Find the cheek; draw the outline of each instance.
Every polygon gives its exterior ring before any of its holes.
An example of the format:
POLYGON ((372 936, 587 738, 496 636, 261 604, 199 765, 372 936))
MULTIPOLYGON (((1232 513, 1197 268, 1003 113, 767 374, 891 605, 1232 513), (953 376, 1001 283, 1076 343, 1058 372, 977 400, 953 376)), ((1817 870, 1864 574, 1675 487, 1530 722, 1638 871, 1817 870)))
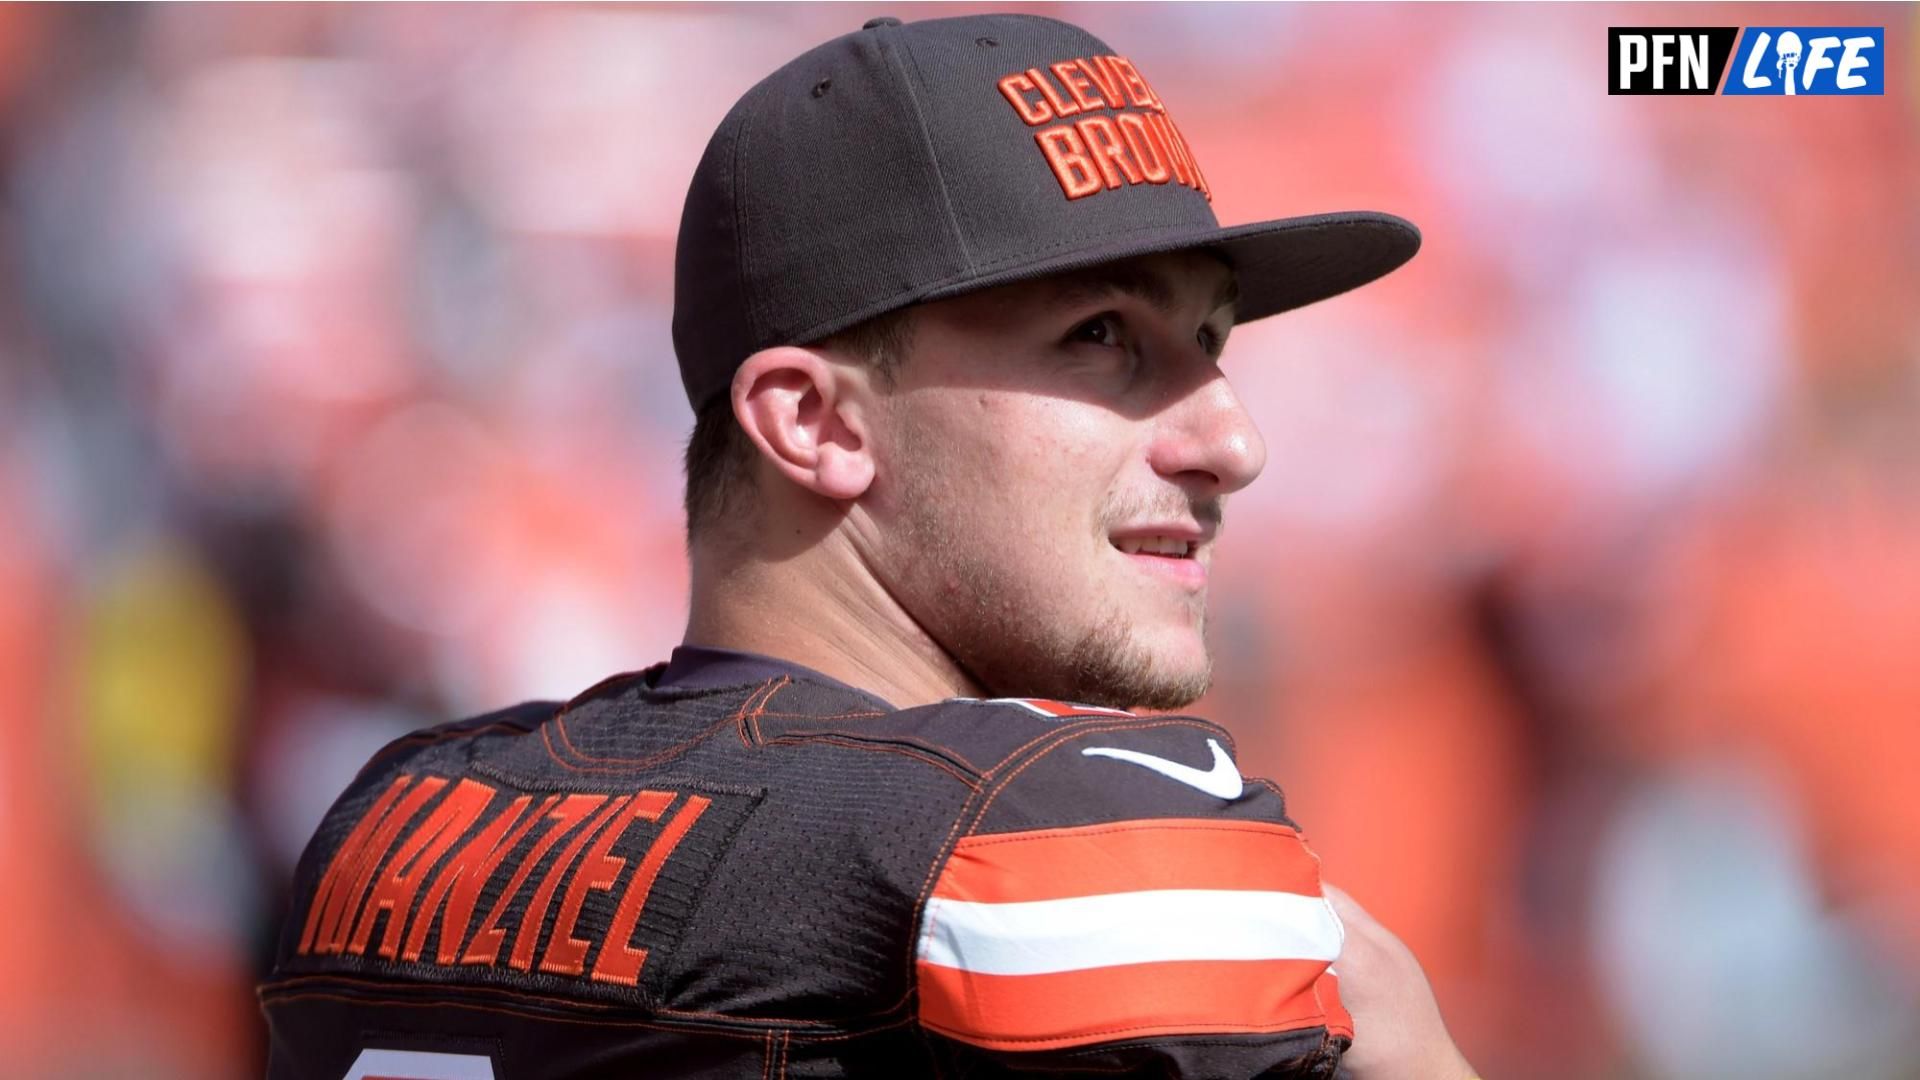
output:
POLYGON ((1002 407, 994 418, 998 430, 1005 433, 997 445, 997 464, 1007 475, 1020 478, 1026 489, 1044 493, 1048 502, 1078 506, 1084 512, 1088 500, 1110 490, 1126 462, 1129 432, 1120 430, 1106 411, 1069 401, 1044 399, 1020 402, 1018 408, 1002 407))
POLYGON ((899 509, 922 524, 917 542, 926 542, 925 524, 937 521, 943 524, 950 544, 976 553, 983 548, 1006 553, 991 561, 1018 561, 1035 574, 1058 575, 1082 572, 1094 540, 1104 543, 1105 514, 1127 465, 1131 432, 1118 429, 1110 413, 1071 400, 957 389, 925 393, 889 418, 889 457, 897 461, 895 491, 911 504, 899 509))
POLYGON ((1059 425, 1046 404, 975 389, 952 389, 923 394, 894 418, 894 452, 901 465, 915 477, 938 481, 949 496, 973 505, 1034 503, 1033 493, 1057 480, 1062 472, 1078 472, 1079 449, 1059 435, 1059 425))

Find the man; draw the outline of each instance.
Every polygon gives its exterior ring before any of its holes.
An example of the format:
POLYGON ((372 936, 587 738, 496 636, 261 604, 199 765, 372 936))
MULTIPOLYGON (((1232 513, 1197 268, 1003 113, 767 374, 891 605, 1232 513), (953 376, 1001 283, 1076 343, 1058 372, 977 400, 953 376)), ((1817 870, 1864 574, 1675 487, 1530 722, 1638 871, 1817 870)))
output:
POLYGON ((1219 229, 1192 149, 1139 69, 1081 30, 1043 18, 989 15, 914 23, 883 19, 803 55, 748 92, 717 130, 688 193, 677 256, 674 343, 697 422, 687 455, 693 593, 686 642, 667 663, 608 680, 566 703, 533 703, 403 738, 375 757, 326 818, 303 862, 275 976, 263 989, 276 1077, 627 1076, 1330 1075, 1342 1065, 1362 1080, 1469 1077, 1410 954, 1335 890, 1344 929, 1274 785, 1239 774, 1226 731, 1198 718, 1132 713, 1186 705, 1207 688, 1206 579, 1225 498, 1260 473, 1265 448, 1217 364, 1230 327, 1371 281, 1412 257, 1419 234, 1390 215, 1348 214, 1219 229))

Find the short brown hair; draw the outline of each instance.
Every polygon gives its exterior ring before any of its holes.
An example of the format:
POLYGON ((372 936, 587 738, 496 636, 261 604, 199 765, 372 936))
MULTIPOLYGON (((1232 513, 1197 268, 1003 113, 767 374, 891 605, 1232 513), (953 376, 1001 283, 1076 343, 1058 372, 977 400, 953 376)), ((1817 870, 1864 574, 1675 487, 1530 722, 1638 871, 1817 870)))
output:
MULTIPOLYGON (((753 489, 754 445, 733 416, 730 396, 721 395, 698 412, 683 455, 686 475, 685 506, 689 539, 731 510, 741 492, 753 489)), ((911 347, 913 324, 911 307, 877 316, 808 346, 829 349, 858 359, 869 366, 885 386, 891 386, 911 347)))

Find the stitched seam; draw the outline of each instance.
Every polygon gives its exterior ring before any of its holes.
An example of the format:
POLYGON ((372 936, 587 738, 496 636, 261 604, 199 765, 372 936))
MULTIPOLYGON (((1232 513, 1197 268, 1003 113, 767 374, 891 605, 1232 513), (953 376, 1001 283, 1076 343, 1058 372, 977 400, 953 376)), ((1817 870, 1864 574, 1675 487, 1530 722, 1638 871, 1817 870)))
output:
POLYGON ((654 754, 638 758, 595 757, 584 753, 572 744, 562 717, 556 716, 551 724, 542 727, 549 756, 564 767, 580 772, 626 772, 658 765, 683 755, 730 724, 737 723, 749 706, 777 687, 771 679, 746 699, 735 714, 715 722, 692 739, 675 745, 654 754), (567 751, 581 762, 594 763, 590 765, 577 764, 562 757, 557 751, 548 732, 556 728, 567 751))
POLYGON ((912 999, 917 993, 920 944, 926 934, 921 925, 927 900, 951 858, 956 840, 964 824, 973 813, 973 803, 979 798, 980 792, 977 788, 963 804, 938 848, 917 895, 910 923, 912 934, 906 954, 905 985, 909 988, 904 1001, 912 999))
POLYGON ((970 761, 949 747, 910 736, 879 734, 868 734, 855 730, 797 730, 789 729, 774 737, 774 741, 792 741, 825 738, 839 738, 858 741, 867 745, 883 744, 914 748, 963 768, 977 777, 981 771, 970 761))
POLYGON ((939 768, 970 789, 977 791, 979 786, 976 780, 966 775, 952 765, 929 753, 908 747, 867 742, 839 736, 822 734, 801 739, 782 736, 768 741, 761 745, 802 745, 809 742, 821 742, 849 749, 896 754, 939 768))
MULTIPOLYGON (((607 1011, 617 1010, 626 1007, 618 1004, 541 994, 501 987, 454 983, 419 984, 421 989, 454 990, 461 994, 472 993, 492 994, 512 999, 575 1008, 584 1008, 607 1011)), ((296 977, 280 980, 261 988, 262 996, 272 991, 316 982, 366 987, 370 989, 392 991, 394 983, 345 975, 323 974, 296 977)))
POLYGON ((1306 838, 1304 833, 1287 813, 1287 799, 1283 791, 1276 783, 1269 779, 1253 776, 1250 780, 1263 786, 1274 795, 1280 806, 1280 817, 1294 828, 1304 842, 1306 838))
POLYGON ((933 180, 939 192, 943 210, 953 238, 958 245, 968 274, 975 273, 973 257, 960 226, 915 85, 915 78, 921 74, 916 56, 903 44, 896 48, 890 38, 882 36, 878 46, 885 50, 898 71, 916 122, 933 180), (913 74, 909 75, 900 62, 901 52, 913 66, 913 74))
POLYGON ((397 748, 404 744, 430 744, 465 737, 470 737, 489 732, 503 729, 526 733, 531 732, 536 725, 523 725, 510 721, 497 721, 476 728, 459 730, 420 732, 403 736, 390 745, 397 748))
MULTIPOLYGON (((878 711, 851 712, 819 716, 810 713, 768 712, 763 710, 756 713, 751 722, 751 734, 756 744, 763 744, 767 741, 761 721, 767 718, 805 720, 809 719, 824 721, 871 718, 886 715, 878 711)), ((794 733, 789 731, 775 738, 794 733)))
MULTIPOLYGON (((650 1030, 684 1032, 684 1028, 619 1017, 597 1016, 590 1019, 538 1012, 438 998, 431 1000, 417 1000, 405 998, 379 998, 348 994, 332 994, 320 992, 276 995, 271 1004, 308 1000, 330 1000, 356 1004, 425 1008, 462 1008, 562 1023, 644 1028, 650 1030)), ((705 1028, 703 1033, 721 1037, 740 1039, 760 1039, 761 1035, 705 1028)))
POLYGON ((1058 737, 1053 744, 1045 747, 1029 758, 997 784, 980 809, 976 822, 984 819, 994 800, 1024 771, 1066 742, 1097 730, 1104 732, 1154 729, 1173 726, 1185 726, 1208 731, 1214 727, 1204 721, 1189 719, 1174 719, 1151 722, 1140 722, 1094 728, 1077 726, 1052 733, 1058 737))
POLYGON ((756 738, 758 733, 757 721, 763 711, 777 693, 791 683, 791 677, 781 676, 778 681, 761 697, 749 714, 744 702, 742 708, 736 715, 737 729, 744 748, 753 749, 754 743, 747 732, 752 725, 756 738))
POLYGON ((421 732, 403 736, 374 753, 355 775, 356 781, 365 775, 376 764, 404 750, 420 748, 458 739, 472 737, 502 729, 521 734, 527 734, 535 730, 535 726, 522 726, 510 721, 498 721, 474 729, 436 732, 421 732))
POLYGON ((743 222, 747 192, 741 163, 744 158, 744 148, 751 131, 755 105, 749 104, 743 109, 739 125, 739 132, 734 142, 730 171, 736 263, 739 279, 737 284, 746 300, 750 347, 764 338, 761 329, 764 324, 758 309, 756 292, 751 286, 751 246, 749 236, 743 222))
MULTIPOLYGON (((910 1017, 900 1017, 885 1023, 855 1031, 837 1032, 822 1034, 807 1033, 803 1037, 805 1042, 810 1045, 865 1038, 903 1026, 911 1022, 910 1017)), ((815 1022, 804 1021, 776 1020, 781 1024, 806 1024, 815 1022)))
POLYGON ((806 1039, 810 1044, 861 1038, 879 1032, 883 1032, 910 1022, 910 1018, 902 1017, 855 1031, 835 1031, 831 1029, 843 1023, 856 1023, 869 1018, 885 1016, 891 1009, 852 1017, 839 1021, 825 1021, 780 1017, 744 1017, 706 1011, 661 1009, 655 1011, 655 1016, 688 1018, 689 1023, 726 1022, 769 1026, 775 1028, 807 1029, 806 1039))
POLYGON ((1138 1025, 1079 1030, 1064 1034, 1044 1036, 1009 1036, 981 1035, 922 1020, 924 1026, 965 1041, 976 1042, 1033 1044, 1138 1032, 1176 1035, 1188 1030, 1209 1033, 1274 1034, 1326 1026, 1323 1018, 1309 1013, 1262 1025, 1203 1022, 1177 1024, 1138 1025))
MULTIPOLYGON (((1312 996, 1315 1008, 1323 1019, 1320 1026, 1329 1029, 1327 1035, 1331 1035, 1331 1017, 1320 994, 1320 982, 1324 975, 1315 977, 1309 987, 1309 991, 1312 996)), ((1326 1040, 1323 1036, 1323 1045, 1326 1040)))
POLYGON ((909 736, 887 735, 869 735, 856 731, 812 730, 789 730, 777 738, 786 739, 805 739, 834 736, 871 741, 883 740, 891 744, 914 747, 951 761, 978 777, 981 773, 980 768, 959 752, 948 746, 932 743, 909 736))
MULTIPOLYGON (((647 763, 606 765, 587 765, 577 764, 569 760, 560 753, 553 743, 549 728, 541 728, 543 744, 551 760, 571 772, 591 774, 612 774, 627 775, 645 768, 647 763)), ((709 735, 725 725, 726 721, 722 721, 707 732, 702 737, 709 735)), ((684 744, 689 747, 693 744, 684 744)))
POLYGON ((619 685, 642 677, 647 673, 643 670, 618 673, 607 677, 575 695, 562 706, 561 711, 564 712, 576 705, 610 690, 619 685))
MULTIPOLYGON (((1134 730, 1140 717, 1086 718, 1052 726, 1039 735, 1006 754, 1001 761, 983 774, 983 779, 990 777, 1004 769, 1026 752, 1050 739, 1069 734, 1083 734, 1098 731, 1134 730)), ((1230 734, 1217 725, 1198 717, 1172 717, 1153 718, 1165 722, 1185 722, 1227 740, 1227 746, 1237 754, 1237 749, 1230 734)))
MULTIPOLYGON (((856 1023, 872 1017, 884 1017, 899 1005, 883 1010, 851 1017, 843 1021, 826 1021, 794 1018, 738 1016, 697 1010, 655 1009, 656 1017, 686 1019, 690 1025, 716 1022, 790 1029, 803 1028, 811 1032, 805 1037, 810 1044, 861 1038, 909 1024, 912 1017, 899 1017, 855 1031, 830 1030, 844 1023, 856 1023)), ((261 986, 255 993, 264 1006, 277 1002, 318 997, 353 1002, 390 1003, 421 1006, 450 1004, 465 1008, 489 1008, 480 1004, 449 1000, 442 995, 427 1003, 411 998, 378 998, 346 993, 328 995, 318 991, 286 993, 282 990, 298 982, 349 982, 377 989, 395 990, 395 984, 330 975, 313 975, 281 980, 261 986)), ((482 991, 537 1001, 550 1000, 569 1009, 587 1005, 605 1011, 620 1010, 623 1006, 564 998, 546 999, 502 988, 459 985, 450 988, 461 994, 482 991)), ((582 1023, 623 1023, 663 1030, 682 1031, 686 1028, 611 1017, 598 1017, 590 1021, 567 1021, 582 1023)), ((547 1014, 494 1009, 512 1014, 549 1018, 547 1014)), ((721 1031, 729 1038, 748 1038, 757 1036, 721 1031)), ((421 984, 421 990, 444 990, 439 984, 421 984)))
POLYGON ((971 850, 997 844, 1031 842, 1060 835, 1070 834, 1075 837, 1104 835, 1114 833, 1152 830, 1157 831, 1207 831, 1268 833, 1279 831, 1289 838, 1299 839, 1298 831, 1289 826, 1269 822, 1225 820, 1217 824, 1170 824, 1174 819, 1142 819, 1098 828, 1070 827, 1014 833, 994 833, 969 836, 960 843, 971 850))

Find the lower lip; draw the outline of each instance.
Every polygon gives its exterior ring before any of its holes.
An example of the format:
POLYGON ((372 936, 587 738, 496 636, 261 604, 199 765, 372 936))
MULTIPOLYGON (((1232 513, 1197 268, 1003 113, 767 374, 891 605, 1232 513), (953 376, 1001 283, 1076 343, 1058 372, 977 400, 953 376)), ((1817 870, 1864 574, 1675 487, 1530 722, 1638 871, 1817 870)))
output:
POLYGON ((1177 558, 1143 554, 1120 552, 1123 556, 1143 571, 1161 576, 1192 589, 1200 589, 1205 587, 1207 580, 1207 570, 1199 560, 1189 557, 1177 558))

